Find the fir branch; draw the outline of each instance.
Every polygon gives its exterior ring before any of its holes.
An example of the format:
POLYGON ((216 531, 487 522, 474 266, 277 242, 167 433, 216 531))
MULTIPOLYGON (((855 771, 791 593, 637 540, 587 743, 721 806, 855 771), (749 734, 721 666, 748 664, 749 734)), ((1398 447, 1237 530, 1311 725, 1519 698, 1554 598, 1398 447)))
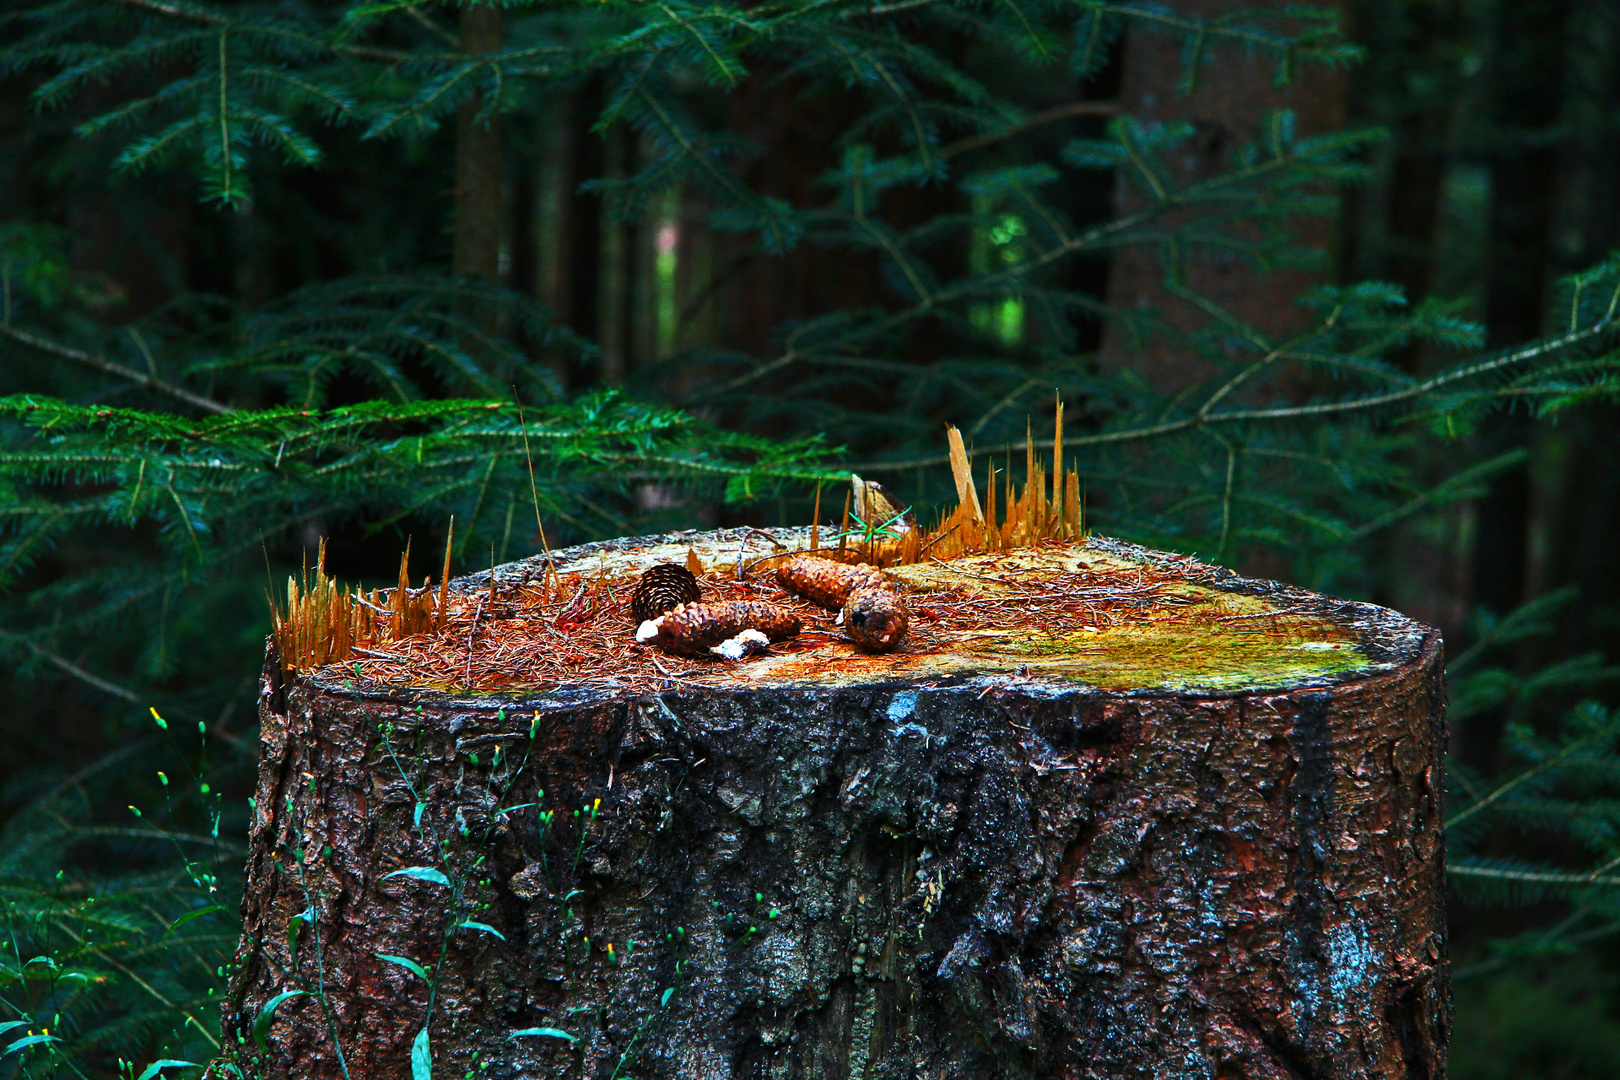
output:
POLYGON ((227 414, 235 411, 232 407, 195 393, 161 379, 152 373, 142 373, 126 366, 6 325, 0 325, 0 335, 33 349, 125 380, 209 413, 227 414))
POLYGON ((1608 876, 1596 872, 1582 873, 1531 870, 1519 868, 1454 862, 1447 869, 1448 878, 1477 879, 1500 883, 1524 884, 1539 886, 1596 887, 1611 887, 1620 886, 1620 876, 1608 876))
MULTIPOLYGON (((1508 350, 1492 358, 1460 366, 1394 391, 1329 402, 1195 413, 1183 419, 1098 433, 1064 433, 1064 447, 1087 447, 1150 440, 1214 426, 1337 418, 1428 398, 1439 390, 1468 382, 1597 340, 1612 332, 1616 323, 1612 312, 1595 325, 1517 349, 1508 350)), ((875 460, 862 462, 852 466, 859 471, 894 471, 949 464, 949 455, 936 454, 891 461, 875 460)), ((1028 449, 1051 450, 1053 439, 1013 441, 969 451, 972 458, 1022 452, 1028 449)), ((1284 350, 1275 348, 1265 359, 1273 362, 1284 350)))
MULTIPOLYGON (((1113 244, 1173 210, 1210 201, 1222 195, 1300 169, 1303 160, 1338 157, 1356 139, 1314 142, 1188 185, 1172 192, 1166 187, 1157 201, 1131 214, 1122 215, 1055 244, 1003 270, 978 275, 929 294, 872 324, 853 327, 812 349, 794 348, 790 337, 787 351, 705 392, 705 397, 719 398, 801 362, 847 348, 863 338, 879 338, 933 313, 939 307, 994 293, 1064 259, 1113 244)), ((1138 134, 1125 125, 1116 125, 1116 134, 1128 157, 1140 156, 1138 134)), ((946 464, 944 454, 907 460, 906 466, 946 464)), ((1145 429, 1144 437, 1174 433, 1188 424, 1145 429)), ((1390 403, 1418 395, 1414 393, 1387 398, 1390 403)), ((984 452, 1001 452, 1013 447, 1003 445, 984 452)), ((1267 415, 1257 414, 1243 419, 1272 419, 1267 415)), ((1355 137, 1364 140, 1376 137, 1371 132, 1355 137)))
POLYGON ((1448 816, 1448 826, 1459 830, 1474 816, 1491 808, 1506 798, 1508 794, 1536 782, 1585 750, 1601 742, 1604 737, 1603 732, 1594 734, 1568 742, 1554 754, 1522 770, 1494 788, 1469 806, 1448 816))
POLYGON ((1 629, 0 636, 26 647, 30 652, 68 674, 102 692, 138 705, 142 699, 135 692, 92 673, 64 657, 40 645, 29 636, 1 629))

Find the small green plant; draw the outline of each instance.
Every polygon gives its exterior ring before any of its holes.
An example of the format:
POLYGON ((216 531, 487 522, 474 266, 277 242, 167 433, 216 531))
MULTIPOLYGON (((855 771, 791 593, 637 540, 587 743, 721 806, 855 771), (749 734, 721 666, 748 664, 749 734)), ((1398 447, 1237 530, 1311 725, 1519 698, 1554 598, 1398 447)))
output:
POLYGON ((852 509, 849 517, 855 528, 841 530, 832 535, 830 539, 834 543, 848 539, 857 540, 861 545, 870 547, 877 539, 903 540, 904 534, 897 529, 906 519, 908 511, 902 510, 884 520, 868 522, 863 520, 859 512, 852 509))
POLYGON ((0 829, 0 1078, 109 1075, 135 1080, 184 1076, 220 1049, 219 996, 231 973, 231 952, 237 939, 235 873, 243 858, 239 816, 227 812, 206 726, 198 721, 195 739, 188 737, 189 724, 174 724, 152 709, 157 734, 50 784, 0 829), (115 794, 151 775, 163 806, 151 812, 128 805, 125 824, 108 824, 100 794, 115 794), (165 768, 146 771, 158 759, 165 768))
MULTIPOLYGON (((555 944, 562 967, 566 1005, 556 1023, 514 1030, 509 1037, 556 1039, 576 1048, 578 1074, 585 1076, 585 1049, 593 1041, 609 1002, 586 1001, 585 971, 597 963, 616 970, 640 955, 634 942, 593 942, 576 903, 585 893, 582 870, 586 849, 603 813, 601 798, 567 812, 541 808, 546 791, 537 788, 533 801, 515 804, 508 802, 527 765, 538 722, 537 715, 519 754, 498 742, 487 763, 494 811, 470 851, 453 852, 445 830, 454 827, 461 836, 471 838, 470 826, 443 821, 397 744, 394 726, 387 722, 379 728, 379 746, 412 801, 412 828, 429 841, 436 858, 429 864, 406 866, 385 876, 447 891, 441 935, 432 961, 378 952, 378 959, 406 970, 427 987, 427 1000, 420 1028, 411 1048, 412 1080, 432 1080, 434 1063, 430 1034, 450 944, 457 933, 487 934, 505 942, 505 934, 480 918, 491 905, 483 894, 490 884, 487 869, 501 825, 520 812, 532 810, 538 833, 539 871, 554 908, 555 944), (551 855, 564 822, 571 823, 573 836, 567 864, 552 864, 551 855)), ((657 1005, 648 1011, 619 1055, 612 1076, 617 1080, 636 1062, 648 1035, 662 1019, 687 972, 686 929, 680 926, 665 938, 673 956, 673 982, 660 991, 657 1005)), ((325 1001, 318 954, 315 983, 273 997, 260 1015, 267 1015, 291 993, 311 993, 325 1001)), ((310 906, 303 915, 318 933, 318 898, 308 893, 310 906)), ((484 766, 477 751, 468 752, 468 763, 478 769, 484 766)), ((489 1066, 487 1059, 474 1066, 479 1073, 489 1066)), ((328 1023, 335 1047, 339 1035, 328 1023)))
MULTIPOLYGON (((610 990, 607 1001, 586 1001, 583 971, 593 955, 591 940, 573 902, 582 895, 580 869, 588 840, 601 815, 600 797, 588 807, 574 809, 569 816, 574 822, 575 836, 572 859, 566 872, 552 867, 546 854, 557 825, 557 810, 536 811, 541 872, 553 901, 555 923, 559 928, 555 939, 564 968, 565 1018, 559 1018, 556 1024, 534 1026, 512 1031, 511 1038, 533 1037, 563 1040, 576 1052, 575 1069, 582 1080, 587 1076, 586 1049, 602 1025, 604 1015, 615 994, 610 990)), ((673 982, 660 991, 658 1004, 646 1013, 617 1059, 609 1080, 618 1080, 637 1060, 644 1046, 644 1038, 662 1020, 687 972, 685 927, 679 927, 665 936, 673 957, 673 982)), ((622 953, 615 942, 605 942, 596 952, 603 962, 616 969, 631 962, 637 952, 633 941, 625 941, 622 953)))
POLYGON ((717 900, 714 904, 722 932, 729 936, 734 947, 752 944, 780 915, 779 909, 766 903, 764 893, 755 892, 751 910, 745 913, 725 911, 722 903, 717 900))

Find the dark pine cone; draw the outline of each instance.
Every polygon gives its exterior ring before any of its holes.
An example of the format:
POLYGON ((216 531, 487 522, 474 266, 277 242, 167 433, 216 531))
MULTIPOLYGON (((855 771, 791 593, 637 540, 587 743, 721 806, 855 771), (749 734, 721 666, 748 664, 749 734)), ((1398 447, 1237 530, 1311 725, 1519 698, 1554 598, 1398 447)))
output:
POLYGON ((631 610, 637 624, 654 619, 682 604, 696 602, 700 596, 700 587, 694 575, 683 566, 671 562, 652 566, 641 576, 632 595, 631 610))

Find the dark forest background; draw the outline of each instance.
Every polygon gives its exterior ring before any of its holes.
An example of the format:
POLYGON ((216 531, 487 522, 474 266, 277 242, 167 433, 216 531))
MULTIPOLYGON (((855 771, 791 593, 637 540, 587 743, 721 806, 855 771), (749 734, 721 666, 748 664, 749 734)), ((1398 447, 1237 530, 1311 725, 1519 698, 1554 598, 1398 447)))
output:
POLYGON ((0 1061, 0 1074, 129 1074, 154 1058, 206 1055, 220 959, 230 951, 269 585, 306 566, 328 536, 328 569, 348 581, 391 583, 403 548, 436 553, 456 512, 458 573, 537 551, 536 499, 551 543, 671 527, 800 522, 851 467, 924 508, 948 501, 941 425, 960 424, 989 469, 1023 454, 1026 418, 1049 427, 1054 388, 1064 394, 1097 528, 1395 607, 1442 628, 1454 665, 1452 743, 1459 877, 1453 908, 1457 1080, 1606 1077, 1620 1071, 1620 961, 1613 656, 1620 656, 1620 421, 1605 353, 1569 345, 1602 268, 1620 242, 1620 8, 1610 0, 1364 0, 1296 9, 1207 0, 1164 4, 863 4, 859 32, 706 29, 700 5, 163 4, 0 3, 0 250, 6 269, 0 372, 6 457, 0 616, 0 885, 10 941, 0 986, 0 1047, 45 1033, 0 1061), (231 49, 244 85, 291 102, 281 117, 257 98, 208 114, 231 49), (1179 424, 1211 390, 1263 418, 1219 430, 1179 424), (1277 341, 1307 342, 1261 376, 1225 381, 1277 341), (1222 186, 1231 169, 1288 158, 1284 179, 1222 186), (1451 374, 1495 356, 1531 373, 1518 381, 1451 374), (321 27, 321 46, 264 44, 275 25, 321 27), (1361 407, 1391 386, 1420 405, 1402 413, 1361 407), (212 149, 193 119, 244 124, 212 149), (195 488, 158 479, 231 467, 195 488), (530 437, 541 444, 536 492, 524 471, 530 437), (284 486, 288 445, 314 447, 284 486), (499 406, 469 421, 468 399, 499 406))

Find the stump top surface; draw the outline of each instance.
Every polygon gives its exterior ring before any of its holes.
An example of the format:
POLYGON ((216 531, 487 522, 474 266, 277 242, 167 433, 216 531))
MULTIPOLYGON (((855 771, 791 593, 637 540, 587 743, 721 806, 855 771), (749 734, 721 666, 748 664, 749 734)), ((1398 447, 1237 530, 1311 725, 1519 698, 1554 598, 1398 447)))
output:
POLYGON ((617 697, 705 687, 723 690, 811 685, 825 687, 974 681, 1017 682, 1058 691, 1092 689, 1125 694, 1237 693, 1333 684, 1401 666, 1415 659, 1431 629, 1388 609, 1331 598, 1279 583, 1245 578, 1198 561, 1100 537, 890 568, 888 572, 905 585, 913 614, 911 634, 896 653, 861 654, 834 625, 834 614, 778 590, 767 557, 811 548, 809 529, 737 529, 628 538, 554 551, 550 590, 542 555, 454 581, 444 629, 400 639, 315 672, 316 680, 363 692, 432 691, 457 697, 533 699, 565 692, 617 697), (801 615, 805 632, 741 663, 674 658, 635 643, 629 593, 641 571, 660 562, 686 563, 691 556, 703 564, 704 599, 752 598, 781 603, 801 615), (747 573, 737 581, 739 559, 747 573))

